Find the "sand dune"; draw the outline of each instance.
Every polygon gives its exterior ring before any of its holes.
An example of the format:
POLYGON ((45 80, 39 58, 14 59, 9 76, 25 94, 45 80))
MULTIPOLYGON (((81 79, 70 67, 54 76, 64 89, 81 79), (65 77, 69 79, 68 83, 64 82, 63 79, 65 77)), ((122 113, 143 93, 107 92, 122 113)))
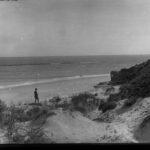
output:
POLYGON ((61 142, 65 143, 63 142, 80 143, 97 142, 101 136, 102 136, 107 133, 105 132, 110 132, 109 130, 107 131, 106 129, 107 125, 106 123, 102 123, 100 124, 89 119, 83 116, 81 113, 77 112, 72 113, 59 111, 58 110, 57 115, 56 115, 52 117, 48 118, 47 122, 44 126, 45 133, 53 140, 57 141, 58 143, 61 142))

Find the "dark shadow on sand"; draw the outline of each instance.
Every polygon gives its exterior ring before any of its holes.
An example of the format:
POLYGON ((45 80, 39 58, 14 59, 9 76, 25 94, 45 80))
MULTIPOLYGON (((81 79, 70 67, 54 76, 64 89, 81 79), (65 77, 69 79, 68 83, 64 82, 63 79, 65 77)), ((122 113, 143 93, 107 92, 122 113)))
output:
POLYGON ((135 135, 135 139, 141 143, 150 143, 150 116, 147 116, 140 125, 135 132, 134 137, 135 135))

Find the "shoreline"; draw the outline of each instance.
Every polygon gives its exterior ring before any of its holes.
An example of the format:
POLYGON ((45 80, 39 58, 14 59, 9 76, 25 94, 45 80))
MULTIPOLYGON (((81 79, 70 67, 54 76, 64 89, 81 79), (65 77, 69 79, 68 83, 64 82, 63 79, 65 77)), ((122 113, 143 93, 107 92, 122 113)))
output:
POLYGON ((44 79, 40 79, 42 80, 37 79, 36 81, 30 81, 20 82, 12 84, 4 85, 0 85, 0 90, 6 89, 8 88, 12 88, 26 86, 34 85, 38 84, 51 83, 62 81, 65 81, 79 79, 92 78, 99 77, 110 76, 110 74, 94 74, 90 75, 79 75, 75 76, 63 77, 58 78, 44 79))
POLYGON ((61 80, 53 82, 47 82, 45 81, 44 83, 42 82, 35 84, 20 86, 16 86, 16 87, 0 89, 0 98, 8 104, 13 103, 15 104, 19 102, 23 103, 26 102, 34 102, 34 96, 33 94, 35 87, 39 89, 38 90, 40 101, 43 101, 55 96, 70 96, 74 94, 76 94, 87 91, 92 90, 94 86, 100 82, 107 81, 109 81, 109 76, 101 75, 97 76, 89 76, 77 78, 71 78, 63 80, 61 80))

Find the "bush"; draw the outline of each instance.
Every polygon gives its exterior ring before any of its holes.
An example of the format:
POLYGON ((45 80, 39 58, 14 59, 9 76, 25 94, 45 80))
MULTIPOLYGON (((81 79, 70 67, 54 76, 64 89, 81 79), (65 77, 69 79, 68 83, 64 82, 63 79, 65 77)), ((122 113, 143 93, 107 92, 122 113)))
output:
POLYGON ((28 112, 27 110, 27 114, 26 112, 27 116, 29 119, 30 120, 36 119, 44 115, 48 114, 48 108, 46 107, 37 107, 39 106, 31 108, 28 112))
POLYGON ((129 107, 136 103, 137 99, 135 98, 130 98, 126 100, 123 107, 129 107))
POLYGON ((39 113, 40 112, 40 108, 38 107, 34 107, 32 108, 28 111, 27 112, 28 117, 29 116, 33 116, 39 113))
POLYGON ((105 92, 105 95, 108 95, 115 91, 115 89, 112 85, 111 87, 108 87, 105 92))
POLYGON ((62 99, 58 96, 53 97, 50 101, 51 102, 52 102, 56 104, 60 102, 61 100, 62 99))
POLYGON ((4 118, 5 120, 4 113, 7 109, 7 106, 4 101, 0 100, 0 122, 2 126, 3 122, 4 118))
POLYGON ((43 124, 46 120, 47 116, 54 115, 56 115, 52 112, 49 112, 49 107, 45 105, 41 107, 42 106, 30 106, 26 108, 30 108, 29 110, 23 108, 21 105, 18 107, 14 105, 12 105, 9 107, 8 108, 4 102, 0 100, 0 123, 2 129, 6 130, 6 135, 9 141, 9 143, 43 143, 47 142, 43 131, 41 127, 43 124), (29 121, 30 121, 28 125, 28 122, 27 124, 24 122, 29 121), (24 130, 25 128, 25 131, 22 131, 24 130))
POLYGON ((120 95, 122 95, 122 97, 126 98, 135 97, 139 97, 143 98, 148 97, 150 96, 150 74, 143 74, 141 75, 136 78, 131 82, 129 83, 131 84, 126 84, 121 87, 123 88, 120 88, 120 95))
POLYGON ((119 101, 121 98, 120 94, 116 93, 118 94, 110 94, 107 100, 108 101, 110 102, 119 101))
POLYGON ((28 121, 30 117, 26 115, 25 110, 24 109, 20 107, 20 108, 15 106, 11 106, 11 108, 8 108, 8 113, 7 111, 8 114, 5 116, 9 118, 10 117, 9 113, 10 114, 12 113, 12 109, 13 109, 13 116, 14 116, 16 121, 19 122, 23 122, 28 121))
POLYGON ((107 102, 101 101, 101 102, 99 106, 99 110, 102 110, 103 113, 109 110, 111 110, 115 108, 116 108, 117 105, 114 101, 110 102, 109 101, 107 102))
POLYGON ((64 102, 64 103, 56 105, 55 109, 56 108, 62 108, 64 111, 69 109, 71 106, 71 104, 66 102, 64 102))
POLYGON ((97 99, 95 95, 91 94, 92 93, 84 92, 86 93, 82 93, 78 95, 73 96, 71 100, 71 102, 73 106, 74 109, 83 113, 87 112, 88 111, 92 110, 96 107, 98 106, 99 100, 100 99, 97 99))
POLYGON ((47 137, 46 137, 44 132, 41 126, 37 127, 39 126, 33 126, 29 125, 31 126, 26 126, 25 128, 21 128, 21 127, 18 129, 22 129, 20 130, 24 132, 22 133, 23 132, 18 132, 18 130, 14 130, 11 136, 9 136, 10 142, 10 143, 19 144, 31 144, 42 143, 46 143, 50 142, 50 139, 47 137))
POLYGON ((5 112, 3 111, 7 109, 7 106, 4 101, 0 100, 0 113, 5 112))
POLYGON ((27 133, 27 137, 26 135, 27 139, 26 138, 25 143, 33 143, 31 144, 38 143, 45 143, 46 141, 46 139, 44 137, 44 133, 41 127, 33 127, 35 128, 31 127, 29 131, 27 133))
POLYGON ((8 117, 6 121, 8 122, 5 122, 5 124, 7 128, 7 134, 10 140, 11 138, 11 137, 15 129, 16 115, 15 110, 15 106, 13 105, 9 108, 10 114, 9 116, 8 114, 8 117))
MULTIPOLYGON (((45 141, 44 137, 43 139, 44 133, 41 127, 37 127, 37 126, 33 124, 36 124, 36 121, 38 126, 43 124, 42 123, 45 121, 46 118, 46 115, 49 115, 47 109, 43 108, 44 107, 40 108, 37 106, 32 108, 25 114, 23 110, 15 107, 16 106, 13 106, 9 108, 10 114, 7 119, 7 122, 5 122, 5 126, 7 129, 7 136, 9 139, 11 144, 12 143, 44 143, 45 141), (18 128, 16 127, 16 123, 19 123, 20 121, 24 123, 26 121, 30 121, 30 123, 28 127, 24 127, 26 128, 25 135, 23 135, 18 132, 18 128), (24 114, 26 116, 24 117, 19 115, 24 114), (23 117, 22 119, 20 118, 23 117)), ((23 129, 24 129, 23 125, 22 127, 20 126, 21 131, 23 129)))
POLYGON ((150 69, 149 71, 150 65, 150 60, 149 60, 145 62, 131 67, 126 69, 127 68, 122 69, 119 71, 111 71, 111 82, 113 85, 120 84, 125 84, 130 82, 134 79, 142 74, 146 74, 144 73, 149 72, 150 74, 150 69))
POLYGON ((146 62, 142 63, 138 65, 136 65, 127 69, 123 69, 117 72, 113 71, 111 73, 111 84, 115 85, 118 84, 122 84, 119 94, 121 97, 122 98, 140 97, 142 98, 149 97, 150 95, 150 60, 149 60, 146 62))

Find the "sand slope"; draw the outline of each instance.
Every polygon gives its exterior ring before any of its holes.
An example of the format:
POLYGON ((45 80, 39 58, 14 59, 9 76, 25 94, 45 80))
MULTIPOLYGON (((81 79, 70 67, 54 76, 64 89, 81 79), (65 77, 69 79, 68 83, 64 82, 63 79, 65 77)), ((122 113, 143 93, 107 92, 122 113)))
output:
POLYGON ((47 122, 44 127, 47 134, 51 138, 59 143, 60 142, 73 142, 77 143, 84 142, 94 142, 99 138, 102 133, 100 132, 106 132, 105 130, 106 124, 104 124, 100 126, 96 123, 85 117, 83 117, 81 113, 77 112, 75 112, 72 114, 68 112, 57 111, 57 115, 56 115, 52 117, 48 118, 47 122))
POLYGON ((123 142, 136 142, 129 133, 128 128, 126 125, 121 122, 117 122, 115 121, 111 123, 93 121, 88 118, 83 116, 81 113, 77 112, 69 113, 71 112, 64 112, 60 110, 57 110, 56 115, 48 118, 46 124, 43 126, 45 133, 49 138, 58 143, 109 143, 116 142, 114 143, 123 142))
POLYGON ((95 111, 91 112, 91 116, 93 116, 88 118, 79 112, 62 111, 61 109, 55 111, 56 115, 53 116, 48 118, 45 125, 43 127, 46 134, 49 138, 58 143, 109 143, 113 143, 113 142, 117 143, 122 142, 127 143, 125 142, 134 143, 138 143, 134 136, 134 133, 145 117, 149 115, 150 105, 150 98, 146 98, 144 99, 139 101, 132 107, 131 107, 124 112, 120 114, 116 113, 117 109, 120 109, 123 104, 123 101, 121 101, 122 105, 118 103, 118 107, 116 107, 116 109, 110 111, 105 114, 97 115, 101 113, 97 111, 95 111), (95 120, 96 116, 110 119, 111 117, 111 122, 101 122, 95 121, 94 122, 93 117, 95 120))

